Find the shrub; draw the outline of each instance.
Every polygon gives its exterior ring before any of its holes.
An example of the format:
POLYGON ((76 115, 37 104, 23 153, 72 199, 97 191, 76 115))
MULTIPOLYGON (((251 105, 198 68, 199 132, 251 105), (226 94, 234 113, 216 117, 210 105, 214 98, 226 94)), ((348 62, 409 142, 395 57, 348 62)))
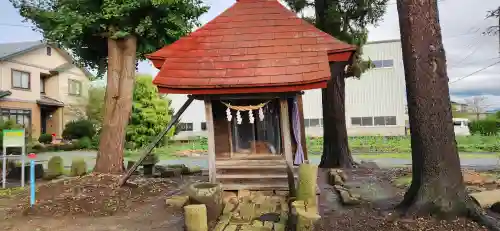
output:
POLYGON ((74 177, 78 176, 82 176, 86 174, 87 170, 87 166, 85 160, 81 158, 76 158, 72 160, 70 175, 70 176, 74 177))
POLYGON ((76 144, 77 148, 80 149, 91 149, 93 147, 92 142, 92 140, 88 137, 82 137, 84 138, 80 138, 76 144))
POLYGON ((500 131, 500 125, 499 127, 500 122, 496 120, 492 119, 485 119, 481 120, 478 120, 470 122, 468 126, 471 133, 472 134, 476 134, 486 136, 490 136, 497 135, 500 131))
POLYGON ((93 137, 96 133, 96 131, 93 123, 89 120, 79 120, 75 121, 72 121, 66 124, 65 128, 62 135, 64 139, 68 140, 79 139, 85 137, 93 137))
POLYGON ((62 175, 64 171, 63 159, 59 156, 53 156, 48 162, 48 166, 47 177, 52 179, 62 175))
POLYGON ((41 134, 39 138, 38 139, 39 142, 43 144, 48 144, 52 143, 53 139, 52 135, 50 134, 41 134))
POLYGON ((59 146, 59 150, 66 151, 72 151, 80 149, 78 147, 78 142, 75 143, 71 143, 63 144, 59 146))
POLYGON ((41 151, 45 150, 46 146, 42 143, 37 142, 37 143, 32 144, 31 149, 35 151, 41 151))
POLYGON ((92 140, 92 147, 94 148, 98 148, 99 146, 99 141, 100 137, 101 136, 97 135, 93 137, 92 136, 91 142, 92 140))

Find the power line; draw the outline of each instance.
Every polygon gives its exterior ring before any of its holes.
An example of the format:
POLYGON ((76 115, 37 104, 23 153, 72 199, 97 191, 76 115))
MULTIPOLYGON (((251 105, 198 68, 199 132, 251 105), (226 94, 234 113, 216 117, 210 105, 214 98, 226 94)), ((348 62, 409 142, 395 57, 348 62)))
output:
POLYGON ((448 83, 451 84, 452 84, 462 80, 466 78, 470 77, 474 75, 491 67, 500 63, 500 61, 498 61, 494 63, 487 66, 476 71, 465 76, 459 78, 448 83))
POLYGON ((0 23, 0 26, 13 27, 25 27, 30 28, 33 26, 26 25, 16 24, 12 24, 0 23))
POLYGON ((479 43, 479 44, 474 40, 472 41, 474 42, 467 47, 472 48, 473 46, 473 50, 470 52, 464 57, 460 59, 461 60, 449 66, 453 67, 457 67, 460 63, 461 64, 476 53, 479 49, 481 47, 486 43, 479 43))
MULTIPOLYGON (((500 59, 500 57, 494 57, 492 58, 480 59, 470 62, 466 62, 461 64, 466 65, 475 64, 482 63, 498 59, 500 59)), ((450 67, 456 66, 454 65, 450 65, 450 67)))

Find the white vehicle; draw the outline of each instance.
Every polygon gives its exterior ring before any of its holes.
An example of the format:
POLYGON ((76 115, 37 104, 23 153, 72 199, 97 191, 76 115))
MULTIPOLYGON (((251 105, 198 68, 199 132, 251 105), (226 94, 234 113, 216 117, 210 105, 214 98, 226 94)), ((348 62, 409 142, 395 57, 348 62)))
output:
POLYGON ((460 136, 466 136, 470 135, 470 131, 468 126, 469 120, 470 119, 462 118, 453 118, 454 128, 455 135, 460 136))

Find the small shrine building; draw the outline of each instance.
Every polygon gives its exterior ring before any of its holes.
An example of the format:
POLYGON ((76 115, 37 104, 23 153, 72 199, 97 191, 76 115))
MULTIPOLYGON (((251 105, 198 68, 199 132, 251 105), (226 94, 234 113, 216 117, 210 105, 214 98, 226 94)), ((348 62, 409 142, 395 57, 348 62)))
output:
POLYGON ((191 100, 203 100, 205 104, 205 114, 206 120, 208 139, 209 178, 212 183, 219 182, 225 190, 288 190, 295 178, 290 173, 294 166, 308 160, 302 110, 302 91, 312 89, 325 88, 334 68, 340 68, 335 63, 349 63, 356 47, 340 41, 316 28, 286 8, 276 0, 238 0, 235 4, 211 21, 194 32, 163 48, 147 56, 160 71, 153 82, 158 88, 160 93, 169 94, 188 94, 191 100))

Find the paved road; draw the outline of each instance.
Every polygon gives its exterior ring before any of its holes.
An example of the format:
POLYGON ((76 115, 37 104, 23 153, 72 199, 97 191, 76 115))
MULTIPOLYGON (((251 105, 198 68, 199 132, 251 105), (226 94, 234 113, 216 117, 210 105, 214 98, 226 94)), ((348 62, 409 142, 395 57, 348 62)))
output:
MULTIPOLYGON (((84 158, 87 162, 88 169, 91 169, 95 165, 96 153, 95 151, 72 151, 70 152, 52 152, 42 153, 37 155, 37 162, 41 162, 46 166, 47 161, 53 156, 62 156, 65 166, 70 167, 72 159, 77 157, 84 158)), ((475 159, 469 158, 463 158, 461 161, 461 165, 465 167, 490 168, 500 167, 500 160, 495 154, 490 158, 485 158, 483 154, 480 158, 475 159)), ((407 165, 411 165, 411 159, 383 158, 375 158, 371 157, 368 159, 360 158, 354 155, 354 159, 357 161, 373 161, 382 167, 389 167, 407 165)), ((208 161, 204 158, 181 158, 173 160, 161 160, 158 164, 184 164, 188 166, 199 166, 203 168, 208 168, 208 161)), ((315 164, 319 164, 320 160, 320 156, 314 155, 310 157, 310 161, 315 164)))

